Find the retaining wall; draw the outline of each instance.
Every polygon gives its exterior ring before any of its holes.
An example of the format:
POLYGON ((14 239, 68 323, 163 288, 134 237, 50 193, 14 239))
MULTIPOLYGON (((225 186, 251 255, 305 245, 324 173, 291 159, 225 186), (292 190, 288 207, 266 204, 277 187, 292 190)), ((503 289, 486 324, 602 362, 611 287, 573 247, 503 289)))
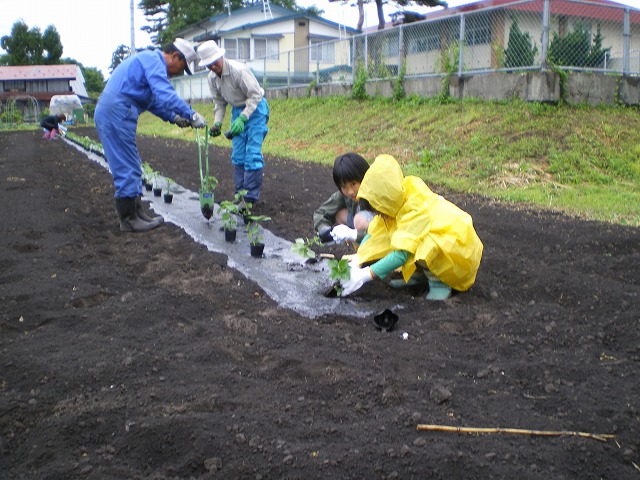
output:
MULTIPOLYGON (((607 75, 584 73, 570 73, 565 76, 565 81, 557 72, 546 72, 486 73, 475 75, 453 76, 449 79, 448 93, 451 98, 461 99, 468 98, 477 98, 489 100, 501 100, 518 99, 523 101, 555 103, 561 101, 564 90, 564 101, 570 104, 608 105, 621 104, 631 106, 640 105, 640 77, 607 75), (564 80, 564 89, 560 86, 564 80)), ((333 84, 314 87, 302 86, 275 88, 266 91, 266 98, 293 98, 311 96, 351 96, 351 84, 333 84)), ((413 95, 428 98, 440 96, 443 88, 443 76, 435 76, 420 78, 410 78, 402 81, 406 96, 413 95)), ((395 80, 368 81, 365 87, 370 96, 393 97, 395 80)))

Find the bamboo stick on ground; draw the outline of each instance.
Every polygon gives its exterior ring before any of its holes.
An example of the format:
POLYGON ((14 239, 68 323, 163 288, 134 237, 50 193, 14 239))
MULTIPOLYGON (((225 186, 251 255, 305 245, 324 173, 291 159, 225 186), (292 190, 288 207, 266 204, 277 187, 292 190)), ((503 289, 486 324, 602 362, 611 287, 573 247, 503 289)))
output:
POLYGON ((436 431, 462 433, 500 433, 517 434, 535 436, 574 436, 592 439, 605 442, 610 439, 615 439, 615 435, 609 434, 598 434, 570 431, 550 431, 504 428, 485 428, 463 427, 459 427, 440 425, 430 425, 418 424, 416 430, 423 431, 436 431))

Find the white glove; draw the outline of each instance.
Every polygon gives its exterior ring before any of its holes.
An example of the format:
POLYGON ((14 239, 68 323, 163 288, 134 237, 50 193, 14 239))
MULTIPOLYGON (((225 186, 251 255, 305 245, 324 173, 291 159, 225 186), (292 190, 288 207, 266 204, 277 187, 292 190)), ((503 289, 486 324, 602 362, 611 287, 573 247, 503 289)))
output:
MULTIPOLYGON (((352 256, 354 257, 349 260, 348 264, 351 269, 356 268, 360 268, 360 261, 358 256, 357 253, 352 256)), ((344 257, 345 256, 341 257, 344 258, 344 257)))
POLYGON ((200 113, 196 112, 192 116, 190 125, 195 128, 202 128, 206 127, 206 120, 200 113))
POLYGON ((189 119, 181 117, 180 115, 176 114, 172 122, 181 128, 185 128, 191 126, 191 122, 189 119))
POLYGON ((372 273, 370 267, 361 268, 357 267, 352 267, 350 271, 350 279, 342 284, 342 289, 341 296, 343 297, 349 295, 354 292, 360 288, 366 283, 373 279, 372 273))
POLYGON ((355 241, 357 238, 357 233, 358 233, 356 229, 352 229, 346 225, 336 225, 331 231, 331 235, 336 243, 341 243, 347 241, 355 241))

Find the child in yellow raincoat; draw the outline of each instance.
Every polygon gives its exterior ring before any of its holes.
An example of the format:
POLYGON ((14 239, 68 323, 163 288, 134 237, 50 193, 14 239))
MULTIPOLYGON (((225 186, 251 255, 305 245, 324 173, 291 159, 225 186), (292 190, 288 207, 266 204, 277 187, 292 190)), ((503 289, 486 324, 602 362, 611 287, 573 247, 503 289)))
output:
POLYGON ((379 155, 362 179, 357 199, 368 202, 372 209, 378 213, 372 221, 352 263, 350 279, 342 284, 342 296, 349 295, 374 278, 384 278, 396 269, 402 267, 402 286, 429 282, 428 300, 443 300, 450 297, 452 290, 466 291, 474 284, 483 252, 483 245, 474 229, 471 216, 447 200, 431 191, 421 178, 413 176, 405 177, 397 161, 391 155, 379 155), (360 268, 364 263, 371 266, 360 268))

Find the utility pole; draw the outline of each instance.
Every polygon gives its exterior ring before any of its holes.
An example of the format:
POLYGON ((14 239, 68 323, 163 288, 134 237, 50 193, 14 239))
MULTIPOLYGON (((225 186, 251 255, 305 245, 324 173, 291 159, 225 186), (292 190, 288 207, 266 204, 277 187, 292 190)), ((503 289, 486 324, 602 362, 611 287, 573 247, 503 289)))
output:
POLYGON ((130 0, 130 55, 131 55, 135 54, 136 50, 135 44, 135 40, 134 17, 134 0, 130 0))

